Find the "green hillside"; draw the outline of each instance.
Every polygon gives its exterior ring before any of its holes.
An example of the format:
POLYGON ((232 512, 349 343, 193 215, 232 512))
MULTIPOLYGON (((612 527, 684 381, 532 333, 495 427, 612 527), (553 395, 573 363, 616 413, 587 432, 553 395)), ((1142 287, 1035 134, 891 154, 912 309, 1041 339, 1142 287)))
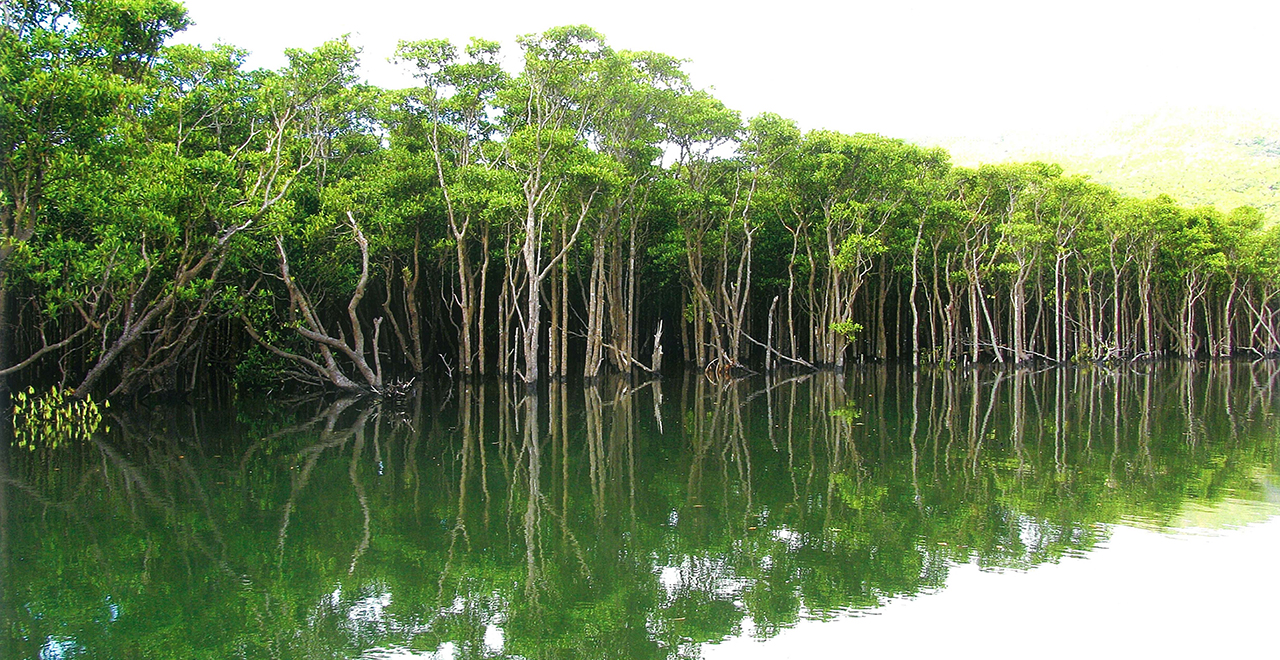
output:
POLYGON ((1185 205, 1211 204, 1225 211, 1245 204, 1264 210, 1269 218, 1280 219, 1280 117, 1220 110, 1168 111, 1125 119, 1099 130, 1071 135, 1013 134, 990 140, 955 138, 928 141, 948 148, 957 164, 966 165, 1012 161, 1043 160, 1062 164, 1068 171, 1087 174, 1095 180, 1132 195, 1146 197, 1167 193, 1185 205))

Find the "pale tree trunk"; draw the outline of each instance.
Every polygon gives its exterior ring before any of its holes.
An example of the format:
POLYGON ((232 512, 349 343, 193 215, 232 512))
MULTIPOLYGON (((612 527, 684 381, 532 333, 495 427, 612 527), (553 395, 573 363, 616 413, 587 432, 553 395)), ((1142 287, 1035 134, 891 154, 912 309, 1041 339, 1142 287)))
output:
POLYGON ((1121 321, 1121 317, 1122 301, 1120 295, 1120 272, 1113 264, 1112 269, 1113 273, 1112 292, 1112 357, 1119 357, 1122 350, 1121 344, 1123 336, 1121 321))
POLYGON ((795 263, 798 252, 799 242, 799 232, 803 230, 803 223, 798 223, 797 229, 792 231, 793 245, 788 265, 787 310, 787 323, 786 327, 789 345, 789 355, 793 358, 799 358, 795 328, 795 312, 794 308, 795 290, 795 263))
MULTIPOLYGON (((930 283, 932 295, 929 311, 932 362, 954 361, 955 335, 952 330, 957 302, 951 278, 947 278, 945 305, 939 278, 937 274, 938 269, 936 266, 930 283)), ((949 260, 944 268, 943 272, 949 272, 949 260)))
POLYGON ((879 281, 879 294, 877 298, 877 313, 876 358, 880 360, 888 360, 888 343, 885 310, 891 281, 889 273, 882 259, 882 266, 879 281))
POLYGON ((1026 303, 1025 286, 1025 276, 1020 268, 1013 287, 1011 295, 1013 344, 1014 364, 1021 364, 1025 362, 1030 358, 1026 347, 1025 330, 1025 307, 1026 303))
POLYGON ((704 367, 708 362, 707 318, 709 313, 701 297, 696 297, 692 303, 694 318, 692 323, 694 332, 694 362, 699 367, 704 367))
POLYGON ((608 283, 606 287, 608 308, 608 318, 607 333, 611 341, 610 357, 616 372, 629 372, 632 366, 633 356, 629 331, 630 301, 626 294, 620 246, 615 241, 609 251, 608 263, 605 272, 608 283))
POLYGON ((482 236, 482 246, 484 253, 480 274, 480 284, 478 294, 477 336, 476 334, 478 371, 482 375, 487 374, 487 345, 484 330, 485 326, 488 284, 488 277, 490 262, 490 233, 486 224, 482 236))
MULTIPOLYGON (((923 218, 918 222, 916 236, 912 250, 911 273, 911 283, 908 297, 910 304, 912 327, 911 345, 913 367, 918 367, 920 362, 919 319, 916 298, 917 289, 919 278, 918 266, 919 260, 919 254, 923 231, 923 218)), ((914 451, 914 429, 915 419, 913 413, 913 427, 912 438, 914 451)), ((913 412, 915 404, 914 392, 917 388, 913 388, 913 412)), ((936 275, 934 281, 936 293, 936 275)))
MULTIPOLYGON (((957 361, 961 358, 957 348, 961 345, 960 314, 961 297, 957 291, 952 279, 949 276, 946 280, 947 304, 939 313, 941 316, 940 323, 945 334, 943 341, 943 359, 957 361)), ((938 289, 938 282, 935 269, 934 287, 936 296, 940 296, 938 289)), ((948 255, 946 272, 950 271, 951 256, 948 255)))
MULTIPOLYGON (((478 322, 476 317, 477 297, 475 277, 469 254, 469 243, 472 239, 471 227, 474 219, 470 212, 459 214, 454 204, 450 186, 445 174, 439 131, 440 125, 439 105, 433 101, 431 105, 431 130, 428 137, 435 166, 437 180, 445 207, 449 233, 454 242, 457 271, 458 296, 455 300, 460 312, 461 320, 459 328, 458 357, 459 372, 465 377, 475 374, 477 360, 476 335, 482 333, 483 313, 478 322)), ((458 153, 460 158, 458 165, 465 168, 470 165, 471 145, 468 137, 464 137, 458 153)), ((484 258, 487 266, 487 226, 485 230, 486 253, 484 258)), ((475 117, 469 114, 468 123, 474 123, 475 117)), ((415 268, 418 247, 415 240, 415 268)), ((483 348, 478 361, 483 364, 483 348)), ((478 296, 483 299, 483 286, 478 296)))
POLYGON ((269 343, 259 334, 246 317, 241 317, 247 332, 262 347, 277 356, 308 368, 318 377, 341 390, 354 391, 371 391, 378 394, 385 393, 379 350, 380 329, 383 317, 374 320, 373 349, 373 365, 369 364, 366 353, 365 336, 357 311, 366 292, 369 278, 369 256, 368 243, 351 213, 347 216, 356 241, 361 251, 361 273, 347 307, 347 314, 351 329, 351 340, 347 339, 340 326, 336 337, 326 329, 308 296, 296 283, 292 276, 282 238, 277 236, 275 240, 281 278, 289 294, 291 316, 296 320, 295 331, 304 338, 315 344, 320 356, 320 362, 279 348, 269 343), (337 360, 339 354, 358 371, 363 382, 357 382, 347 376, 337 360))
MULTIPOLYGON (((554 268, 549 273, 550 287, 548 341, 548 376, 553 379, 561 378, 559 357, 563 348, 560 344, 562 320, 560 314, 561 307, 559 297, 561 291, 560 280, 564 275, 561 268, 554 268)), ((563 235, 562 226, 555 233, 555 242, 553 248, 563 242, 563 235)))
POLYGON ((1183 299, 1179 316, 1179 346, 1180 352, 1184 357, 1193 358, 1195 350, 1194 330, 1195 306, 1194 283, 1188 281, 1186 294, 1183 299))
POLYGON ((837 370, 843 369, 847 342, 844 336, 832 330, 832 325, 841 320, 843 309, 842 303, 846 298, 843 291, 841 273, 836 264, 838 245, 834 237, 832 223, 828 221, 826 235, 827 259, 830 285, 828 296, 828 315, 823 319, 824 340, 823 345, 829 352, 824 361, 834 365, 837 370))
POLYGON ((515 259, 509 251, 505 258, 507 263, 503 285, 505 298, 500 301, 500 320, 501 354, 498 358, 500 362, 499 373, 505 376, 515 375, 521 343, 518 339, 516 331, 519 309, 520 273, 517 268, 515 259))
MULTIPOLYGON (((475 353, 473 345, 473 332, 476 294, 474 280, 470 268, 465 240, 467 230, 465 225, 461 228, 453 226, 451 230, 454 236, 457 265, 458 289, 459 294, 457 302, 461 313, 461 319, 459 345, 459 371, 464 377, 473 374, 475 353)), ((417 245, 415 240, 415 269, 417 260, 417 245)), ((454 225, 454 221, 451 216, 450 223, 454 225)))
POLYGON ((522 376, 525 384, 537 383, 540 377, 539 367, 541 324, 541 286, 551 269, 558 265, 575 243, 593 201, 599 189, 598 188, 580 203, 573 231, 563 242, 558 253, 549 260, 544 260, 541 250, 542 220, 537 210, 535 198, 529 198, 525 220, 525 236, 521 252, 525 278, 525 316, 522 320, 522 341, 524 353, 524 372, 522 376))
POLYGON ((593 249, 592 262, 588 281, 586 347, 584 370, 584 376, 588 378, 599 377, 603 359, 603 298, 604 260, 605 248, 598 236, 593 249))
POLYGON ((1204 345, 1207 347, 1209 357, 1217 357, 1220 351, 1218 340, 1216 324, 1217 321, 1214 316, 1210 307, 1210 300, 1208 296, 1205 296, 1200 299, 1201 309, 1205 322, 1206 332, 1204 345))
MULTIPOLYGON (((1181 315, 1180 346, 1182 354, 1188 358, 1194 358, 1198 352, 1199 346, 1199 339, 1195 331, 1195 323, 1196 319, 1195 308, 1196 304, 1202 300, 1206 293, 1208 280, 1198 268, 1193 268, 1186 281, 1187 290, 1182 306, 1181 315)), ((1211 323, 1211 318, 1206 317, 1206 323, 1211 323)))
POLYGON ((809 326, 809 342, 808 359, 809 363, 826 362, 818 352, 818 344, 820 340, 818 329, 820 306, 816 292, 816 275, 817 269, 813 257, 813 251, 810 242, 806 241, 806 252, 810 266, 807 284, 807 298, 809 302, 810 312, 808 316, 809 326))
MULTIPOLYGON (((744 210, 743 222, 744 242, 738 260, 733 285, 728 285, 728 259, 723 260, 720 287, 720 296, 723 302, 726 331, 725 342, 729 359, 734 366, 741 365, 741 351, 745 330, 747 307, 749 300, 754 230, 750 228, 748 219, 744 210)), ((727 245, 725 254, 727 258, 727 245)))
POLYGON ((757 183, 754 176, 742 212, 742 224, 745 241, 740 257, 737 274, 737 282, 734 288, 733 323, 733 333, 732 343, 735 363, 741 363, 741 350, 743 338, 747 335, 748 311, 751 295, 754 236, 758 228, 751 227, 751 208, 757 183))
MULTIPOLYGON (((625 340, 624 344, 628 356, 633 355, 638 348, 637 343, 637 284, 636 280, 637 272, 637 230, 638 218, 633 216, 630 221, 630 231, 628 252, 626 304, 624 308, 625 320, 623 327, 625 331, 625 340)), ((657 343, 661 336, 661 320, 655 338, 655 354, 661 356, 661 345, 657 343)), ((660 369, 660 358, 656 363, 651 359, 650 369, 656 371, 660 369)))
MULTIPOLYGON (((510 325, 510 315, 509 311, 510 303, 510 286, 508 286, 509 276, 504 278, 498 300, 497 314, 499 323, 498 332, 497 361, 496 368, 499 375, 506 376, 510 374, 507 357, 512 335, 510 325)), ((512 263, 508 256, 507 261, 508 270, 512 263)))
POLYGON ((773 361, 774 341, 774 326, 776 310, 779 297, 775 295, 771 303, 767 317, 767 337, 766 341, 767 347, 765 361, 765 370, 769 372, 773 371, 774 366, 773 361))
POLYGON ((1064 270, 1065 253, 1060 251, 1055 260, 1054 269, 1054 299, 1056 315, 1055 326, 1055 354, 1057 362, 1062 363, 1066 361, 1067 355, 1067 323, 1066 296, 1065 292, 1066 284, 1066 274, 1064 270))
POLYGON ((689 329, 690 323, 685 317, 686 311, 689 305, 687 290, 683 285, 681 288, 681 300, 680 317, 679 321, 681 333, 681 341, 683 361, 687 364, 694 360, 689 339, 689 329))
POLYGON ((561 275, 560 280, 560 315, 562 322, 560 329, 560 336, 559 373, 562 377, 567 376, 568 356, 569 299, 568 278, 568 270, 562 267, 560 271, 561 275))
POLYGON ((419 256, 420 234, 415 234, 412 276, 403 271, 397 273, 393 265, 385 269, 386 285, 386 295, 382 304, 384 315, 390 322, 393 332, 400 347, 414 373, 421 374, 424 370, 424 364, 421 337, 421 314, 418 303, 417 292, 421 275, 421 269, 419 256), (398 276, 403 287, 404 329, 397 319, 391 305, 393 285, 398 276))
POLYGON ((1141 268, 1138 285, 1138 293, 1143 333, 1143 342, 1144 356, 1152 357, 1159 348, 1156 344, 1154 322, 1152 314, 1151 292, 1152 286, 1152 271, 1154 267, 1154 254, 1149 253, 1141 268))
POLYGON ((554 380, 561 377, 559 370, 559 358, 562 348, 560 344, 561 331, 560 304, 559 296, 561 289, 559 282, 561 274, 557 269, 553 269, 549 277, 550 300, 549 305, 548 342, 547 346, 548 366, 547 373, 549 378, 554 380))
POLYGON ((1220 357, 1230 357, 1235 350, 1233 328, 1234 322, 1233 313, 1233 304, 1238 288, 1238 278, 1233 276, 1229 292, 1223 307, 1222 318, 1222 349, 1220 352, 1220 357))
POLYGON ((531 203, 527 210, 525 225, 525 238, 521 253, 526 277, 525 302, 525 315, 523 319, 522 337, 524 360, 523 380, 528 384, 536 383, 539 379, 539 348, 541 324, 541 240, 540 223, 536 222, 536 209, 531 203))
POLYGON ((725 355, 720 333, 714 326, 714 306, 704 281, 704 260, 700 238, 696 243, 690 244, 687 239, 686 259, 694 295, 695 322, 695 338, 697 349, 698 367, 706 367, 709 363, 707 333, 707 326, 711 325, 711 334, 715 341, 716 359, 721 361, 725 355))
POLYGON ((969 298, 970 326, 972 337, 972 342, 970 352, 970 363, 977 364, 979 357, 981 336, 979 318, 979 299, 981 294, 977 282, 976 275, 971 272, 969 286, 969 298))

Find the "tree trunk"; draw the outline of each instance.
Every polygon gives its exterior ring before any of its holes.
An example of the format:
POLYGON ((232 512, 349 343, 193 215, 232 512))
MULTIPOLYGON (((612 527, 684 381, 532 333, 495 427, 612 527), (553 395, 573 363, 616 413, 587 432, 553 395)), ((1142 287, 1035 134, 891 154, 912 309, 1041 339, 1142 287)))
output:
POLYGON ((568 268, 560 268, 560 315, 561 321, 560 330, 559 375, 562 379, 567 376, 568 356, 569 297, 568 282, 568 268))
MULTIPOLYGON (((463 377, 473 375, 475 354, 473 344, 473 333, 475 306, 475 285, 470 269, 466 243, 467 222, 461 229, 454 226, 452 230, 454 235, 459 293, 458 302, 461 313, 459 352, 459 370, 463 377)), ((415 239, 415 269, 417 266, 418 245, 415 239)), ((455 225, 451 213, 450 223, 455 225)))
MULTIPOLYGON (((913 244, 911 268, 911 284, 908 298, 910 305, 912 330, 911 341, 912 365, 917 368, 919 364, 920 343, 919 338, 919 315, 916 300, 916 296, 919 277, 918 269, 919 253, 923 229, 923 219, 918 223, 916 238, 913 244)), ((913 414, 913 427, 912 438, 914 443, 914 428, 915 420, 913 414)), ((915 404, 913 392, 913 411, 915 404)), ((936 276, 934 282, 936 291, 936 276)))
POLYGON ((1120 274, 1118 269, 1113 266, 1112 299, 1112 338, 1114 357, 1119 357, 1122 349, 1121 343, 1123 335, 1121 321, 1122 300, 1120 296, 1120 274))
POLYGON ((767 319, 767 348, 765 358, 765 371, 773 371, 774 329, 774 324, 776 309, 779 297, 775 296, 770 306, 767 319))
MULTIPOLYGON (((7 276, 0 270, 0 374, 10 367, 13 353, 12 348, 13 335, 12 324, 10 319, 12 304, 10 299, 11 293, 7 285, 7 276)), ((7 393, 6 384, 7 376, 0 375, 0 405, 3 405, 4 397, 7 393)), ((8 440, 0 439, 0 444, 7 445, 8 440)), ((1 490, 5 486, 0 486, 1 490)))
POLYGON ((497 374, 506 377, 512 374, 511 356, 513 352, 513 334, 512 319, 514 314, 515 300, 514 290, 515 264, 511 249, 511 232, 507 231, 506 248, 503 252, 504 258, 503 275, 497 310, 498 353, 496 357, 497 374))
POLYGON ((563 276, 559 269, 553 269, 550 276, 549 324, 548 329, 548 377, 556 379, 562 376, 559 370, 560 361, 559 359, 560 353, 563 348, 560 344, 560 336, 561 322, 560 311, 561 307, 559 298, 561 291, 559 281, 563 276))
MULTIPOLYGON (((882 266, 879 281, 879 293, 876 306, 877 312, 876 325, 877 329, 876 342, 876 358, 883 361, 889 359, 885 308, 890 286, 890 275, 882 262, 882 266)), ((895 324, 899 322, 895 318, 895 324)))
MULTIPOLYGON (((412 370, 417 374, 421 374, 424 370, 423 354, 421 340, 420 313, 416 292, 420 279, 420 261, 418 255, 419 239, 415 237, 414 263, 413 276, 407 276, 404 271, 396 272, 394 268, 394 261, 385 271, 385 295, 382 305, 385 318, 389 319, 396 339, 412 370), (398 277, 402 285, 405 322, 403 331, 391 305, 393 284, 398 277)), ((460 367, 465 352, 459 351, 460 367)), ((464 311, 464 324, 466 316, 464 311)))
POLYGON ((1025 280, 1021 270, 1015 279, 1012 291, 1011 302, 1014 363, 1019 365, 1025 362, 1029 357, 1025 345, 1025 331, 1024 327, 1025 321, 1025 280))
POLYGON ((1149 357, 1153 356, 1156 350, 1151 304, 1151 289, 1150 266, 1146 266, 1139 280, 1138 294, 1143 332, 1143 346, 1144 354, 1149 357))
POLYGON ((813 365, 820 361, 825 362, 825 358, 818 352, 821 339, 818 327, 819 323, 820 305, 816 292, 816 276, 817 268, 813 258, 813 251, 810 242, 806 241, 806 252, 810 266, 807 287, 807 298, 810 308, 808 317, 809 323, 809 332, 808 361, 813 365))
MULTIPOLYGON (((621 325, 625 331, 625 341, 623 345, 628 356, 634 355, 638 349, 637 342, 637 306, 638 308, 636 275, 637 269, 637 217, 632 217, 630 221, 630 232, 628 254, 626 304, 624 308, 624 321, 621 325)), ((654 369, 658 368, 650 364, 654 369)))
POLYGON ((586 346, 584 369, 584 378, 595 378, 599 376, 603 360, 603 346, 604 322, 603 313, 604 247, 603 243, 598 236, 593 249, 592 261, 588 284, 586 346))
POLYGON ((527 384, 537 383, 540 376, 539 368, 541 316, 541 261, 540 257, 541 235, 535 206, 531 202, 527 208, 524 229, 525 235, 521 252, 525 273, 525 314, 523 319, 522 338, 524 361, 523 381, 527 384))
POLYGON ((369 256, 368 243, 349 211, 347 216, 361 251, 361 274, 347 306, 352 335, 349 342, 340 330, 336 338, 327 331, 307 295, 295 282, 291 274, 282 238, 277 236, 275 240, 281 277, 289 294, 291 315, 298 321, 294 328, 299 335, 315 344, 320 354, 320 362, 278 348, 265 341, 244 316, 245 328, 257 343, 273 354, 306 367, 339 389, 350 391, 370 391, 381 394, 385 391, 379 352, 380 328, 383 318, 375 318, 373 338, 374 365, 370 366, 366 357, 365 338, 357 310, 366 292, 369 278, 369 256), (364 382, 360 384, 346 376, 336 359, 335 352, 343 356, 360 374, 364 382))
MULTIPOLYGON (((1235 296, 1237 292, 1238 282, 1238 278, 1233 277, 1231 281, 1229 292, 1223 307, 1222 320, 1222 346, 1221 357, 1230 357, 1234 352, 1235 348, 1234 343, 1232 310, 1235 296)), ((4 359, 0 354, 0 360, 4 359)))
POLYGON ((793 359, 798 357, 797 339, 795 329, 794 299, 795 295, 795 262, 798 250, 799 233, 804 225, 800 223, 793 235, 793 246, 788 266, 787 311, 787 332, 789 343, 789 354, 793 359))
POLYGON ((620 246, 615 239, 608 253, 605 271, 606 291, 606 301, 608 305, 607 330, 610 345, 609 356, 615 370, 621 373, 630 372, 632 364, 631 340, 627 333, 629 300, 626 296, 621 251, 620 246))
POLYGON ((689 327, 691 323, 686 317, 687 311, 690 304, 688 300, 687 290, 683 285, 681 288, 681 302, 679 322, 681 331, 681 341, 683 360, 686 365, 693 360, 693 356, 689 339, 689 327))
MULTIPOLYGON (((986 323, 996 361, 1003 364, 1004 360, 1002 348, 999 343, 999 335, 996 331, 992 317, 987 305, 979 282, 976 289, 977 299, 982 311, 982 315, 986 323)), ((975 337, 977 336, 975 327, 975 337)))
POLYGON ((976 275, 970 274, 971 279, 969 284, 970 312, 970 321, 972 342, 970 352, 970 360, 972 364, 977 364, 979 358, 980 346, 979 299, 981 294, 976 282, 976 275))
POLYGON ((1066 361, 1066 334, 1067 328, 1066 324, 1067 316, 1065 306, 1065 295, 1066 277, 1063 267, 1064 258, 1060 253, 1055 260, 1054 269, 1054 298, 1056 315, 1055 326, 1055 354, 1057 362, 1062 363, 1066 361))
POLYGON ((486 314, 488 295, 488 286, 487 281, 491 257, 490 252, 490 233, 486 223, 482 236, 482 247, 484 254, 480 275, 480 284, 478 294, 478 311, 476 327, 477 333, 476 337, 478 370, 481 375, 485 375, 487 371, 487 352, 485 332, 486 314))

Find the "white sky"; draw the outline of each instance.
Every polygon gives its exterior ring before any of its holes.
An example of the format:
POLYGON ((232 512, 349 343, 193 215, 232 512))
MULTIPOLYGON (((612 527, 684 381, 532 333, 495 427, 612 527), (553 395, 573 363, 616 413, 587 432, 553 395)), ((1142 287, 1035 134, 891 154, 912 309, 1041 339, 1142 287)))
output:
POLYGON ((409 86, 413 80, 387 61, 398 41, 445 37, 463 45, 472 35, 500 41, 515 62, 515 36, 559 25, 586 23, 604 34, 615 49, 653 50, 688 59, 693 81, 748 117, 767 110, 797 120, 803 129, 822 128, 911 138, 923 136, 989 137, 1010 132, 1056 133, 1159 108, 1223 107, 1268 114, 1280 114, 1280 58, 1273 32, 1280 23, 1280 3, 1267 0, 1075 0, 1049 3, 1030 0, 855 0, 843 3, 808 0, 759 1, 643 0, 622 3, 597 0, 496 1, 386 0, 185 0, 195 24, 177 40, 208 45, 220 40, 252 51, 251 65, 274 68, 283 64, 284 47, 310 48, 347 32, 363 50, 364 73, 370 82, 385 87, 409 86))

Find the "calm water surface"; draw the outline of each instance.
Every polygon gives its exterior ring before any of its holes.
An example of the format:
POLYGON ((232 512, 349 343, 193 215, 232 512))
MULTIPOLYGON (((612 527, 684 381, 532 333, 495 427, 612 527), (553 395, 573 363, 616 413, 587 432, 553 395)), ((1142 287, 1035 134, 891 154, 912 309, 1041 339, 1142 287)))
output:
POLYGON ((406 401, 208 402, 193 407, 113 408, 96 435, 59 446, 7 447, 0 471, 0 658, 556 658, 815 657, 895 651, 940 654, 984 646, 1056 656, 1254 651, 1269 657, 1280 582, 1275 553, 1280 548, 1277 368, 1269 362, 927 374, 892 368, 715 383, 694 375, 645 384, 553 385, 532 393, 495 382, 437 385, 406 401))

